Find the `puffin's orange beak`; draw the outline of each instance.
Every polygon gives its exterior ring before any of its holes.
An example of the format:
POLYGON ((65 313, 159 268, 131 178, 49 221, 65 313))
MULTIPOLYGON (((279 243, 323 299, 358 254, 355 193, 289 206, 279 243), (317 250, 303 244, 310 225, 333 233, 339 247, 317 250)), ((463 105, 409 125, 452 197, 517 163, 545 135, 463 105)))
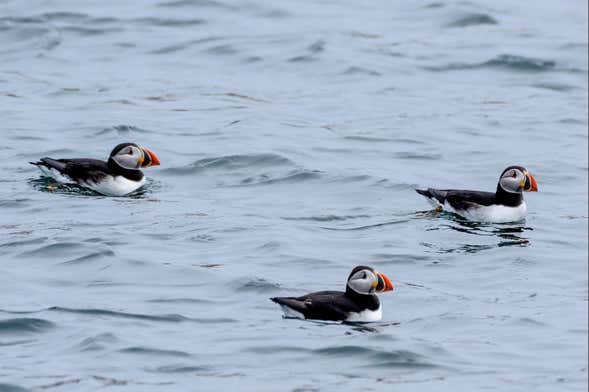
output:
POLYGON ((376 290, 379 292, 392 291, 394 288, 388 277, 384 274, 379 272, 377 272, 378 279, 379 281, 377 287, 377 288, 381 290, 376 290))
POLYGON ((531 192, 537 192, 538 190, 537 182, 532 174, 528 172, 526 172, 526 179, 524 189, 524 191, 531 192))
POLYGON ((143 150, 144 154, 144 160, 142 163, 141 167, 143 168, 160 165, 160 162, 158 158, 154 152, 146 148, 142 147, 141 149, 143 150))

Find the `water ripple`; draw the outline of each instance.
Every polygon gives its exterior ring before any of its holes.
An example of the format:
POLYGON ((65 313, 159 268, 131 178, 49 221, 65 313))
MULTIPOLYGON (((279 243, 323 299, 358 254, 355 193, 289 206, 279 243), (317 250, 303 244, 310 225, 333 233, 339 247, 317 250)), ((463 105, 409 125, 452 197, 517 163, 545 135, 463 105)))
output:
POLYGON ((185 357, 189 357, 193 355, 184 351, 176 350, 168 350, 153 348, 142 346, 134 346, 118 350, 118 352, 130 354, 135 354, 153 356, 164 356, 185 357))
POLYGON ((467 63, 453 63, 442 66, 435 66, 423 67, 426 69, 432 71, 454 71, 474 69, 494 68, 512 71, 527 72, 542 72, 555 70, 556 65, 555 61, 531 58, 517 55, 504 54, 490 60, 480 63, 469 64, 467 63))
POLYGON ((43 319, 35 318, 14 318, 10 319, 0 320, 0 334, 11 334, 34 333, 38 333, 43 332, 54 327, 56 325, 51 322, 43 319))
POLYGON ((448 24, 448 27, 466 27, 480 25, 495 25, 499 23, 493 18, 489 15, 485 14, 469 14, 458 19, 448 24))

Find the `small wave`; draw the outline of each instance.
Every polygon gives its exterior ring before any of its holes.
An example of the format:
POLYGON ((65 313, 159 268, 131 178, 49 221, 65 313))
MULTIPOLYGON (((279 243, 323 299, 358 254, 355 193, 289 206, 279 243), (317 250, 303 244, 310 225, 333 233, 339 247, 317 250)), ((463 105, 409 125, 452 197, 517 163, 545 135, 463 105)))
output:
POLYGON ((298 217, 283 217, 280 219, 295 221, 311 221, 322 222, 343 221, 352 219, 365 218, 369 218, 371 215, 341 215, 343 216, 337 215, 318 215, 320 216, 298 217))
POLYGON ((60 242, 52 244, 43 246, 34 250, 29 251, 21 253, 20 257, 21 256, 64 256, 64 253, 70 253, 78 251, 87 247, 81 243, 67 242, 60 242))
POLYGON ((200 25, 206 23, 206 21, 202 19, 174 19, 168 18, 148 17, 140 18, 132 20, 137 23, 151 26, 172 27, 182 27, 200 25))
POLYGON ((369 142, 389 142, 393 140, 393 139, 377 137, 366 136, 358 135, 354 135, 350 136, 346 136, 342 139, 354 141, 369 142))
POLYGON ((546 82, 544 83, 539 83, 531 85, 531 87, 561 92, 566 92, 579 89, 580 88, 576 86, 559 83, 554 83, 546 82))
POLYGON ((119 340, 117 338, 113 333, 105 333, 95 336, 86 338, 76 345, 75 348, 76 350, 84 352, 91 351, 98 351, 106 349, 107 345, 111 345, 119 340))
POLYGON ((426 361, 424 356, 405 350, 388 351, 382 350, 378 350, 360 346, 347 345, 336 346, 313 350, 313 353, 321 356, 334 357, 340 357, 347 358, 351 356, 361 356, 370 358, 374 362, 363 367, 393 367, 416 368, 429 368, 437 366, 426 361))
POLYGON ((190 373, 197 372, 210 371, 211 369, 207 367, 202 366, 184 365, 181 364, 177 365, 168 365, 162 366, 152 369, 147 370, 154 373, 165 373, 169 374, 180 373, 190 373))
POLYGON ((163 7, 168 7, 172 8, 181 7, 194 7, 201 8, 205 7, 225 9, 235 9, 236 7, 219 1, 213 0, 175 0, 171 1, 158 4, 158 6, 163 7))
POLYGON ((31 390, 12 384, 0 383, 0 392, 28 392, 31 390))
POLYGON ((170 322, 182 322, 190 320, 189 318, 176 314, 158 315, 151 315, 121 312, 102 309, 79 309, 67 308, 55 306, 48 309, 50 311, 69 313, 80 314, 92 316, 107 317, 112 317, 153 321, 170 322))
POLYGON ((436 66, 424 67, 426 70, 444 72, 443 71, 470 70, 489 68, 503 69, 512 71, 529 72, 540 72, 554 70, 556 65, 555 61, 523 57, 525 56, 512 55, 504 54, 487 61, 480 63, 469 64, 465 63, 454 63, 442 66, 436 66))
POLYGON ((115 133, 119 136, 128 136, 136 133, 139 134, 151 133, 153 132, 136 126, 130 125, 126 125, 122 124, 114 126, 105 128, 95 134, 96 136, 108 134, 115 133))
POLYGON ((352 231, 365 230, 382 227, 385 226, 401 224, 406 223, 411 221, 408 219, 404 219, 402 220, 398 220, 379 223, 354 227, 346 228, 338 228, 322 227, 323 229, 337 231, 352 231))
POLYGON ((239 52, 234 46, 227 44, 222 44, 220 45, 216 45, 211 47, 204 50, 207 53, 215 55, 228 55, 235 54, 239 52))
POLYGON ((379 72, 369 69, 363 67, 355 66, 350 66, 340 74, 343 75, 360 75, 377 76, 381 76, 383 75, 379 72))
POLYGON ((290 172, 284 176, 276 177, 266 174, 258 175, 260 176, 249 177, 241 181, 241 185, 265 185, 285 183, 295 183, 307 181, 321 178, 322 176, 321 171, 312 170, 298 169, 290 172))
POLYGON ((292 161, 280 155, 271 153, 264 153, 260 154, 236 155, 231 155, 207 158, 199 160, 187 166, 183 167, 170 168, 162 170, 162 172, 181 175, 184 174, 191 174, 209 170, 236 170, 250 168, 259 168, 289 165, 293 165, 292 161))
POLYGON ((13 318, 11 319, 0 320, 0 334, 11 334, 34 333, 39 333, 52 328, 56 325, 49 321, 43 319, 35 318, 13 318))
POLYGON ((458 19, 452 22, 447 25, 449 27, 466 27, 478 25, 495 25, 499 23, 492 17, 486 14, 469 14, 458 19))
POLYGON ((105 258, 112 257, 116 254, 112 250, 107 249, 99 251, 93 252, 86 255, 82 256, 60 263, 62 265, 66 265, 79 264, 91 261, 99 260, 105 258))
POLYGON ((75 21, 83 21, 89 18, 87 14, 72 12, 61 11, 63 12, 49 12, 41 14, 41 18, 45 20, 54 21, 74 22, 75 21))
POLYGON ((155 356, 165 356, 184 357, 188 357, 193 356, 189 353, 184 351, 176 350, 167 350, 147 347, 141 346, 133 346, 135 347, 130 347, 118 350, 118 352, 130 354, 135 354, 155 356))
POLYGON ((268 280, 261 278, 255 278, 257 279, 252 279, 245 282, 237 282, 235 290, 239 292, 252 292, 263 293, 274 292, 281 289, 281 287, 279 284, 270 282, 268 280))
POLYGON ((102 309, 79 309, 67 308, 55 306, 46 310, 52 311, 87 315, 92 316, 122 318, 144 320, 150 321, 167 322, 179 323, 180 322, 193 322, 205 324, 228 323, 233 323, 237 320, 229 318, 191 318, 176 314, 152 315, 132 313, 114 311, 102 309))
POLYGON ((442 158, 441 154, 416 153, 413 152, 398 152, 394 154, 396 155, 395 156, 400 159, 415 160, 438 160, 442 158))

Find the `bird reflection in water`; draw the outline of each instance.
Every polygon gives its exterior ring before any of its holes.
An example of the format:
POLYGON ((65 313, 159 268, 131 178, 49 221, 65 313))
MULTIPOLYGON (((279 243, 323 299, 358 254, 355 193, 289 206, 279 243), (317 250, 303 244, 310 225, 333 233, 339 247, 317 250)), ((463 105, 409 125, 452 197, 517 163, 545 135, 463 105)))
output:
MULTIPOLYGON (((526 226, 524 221, 509 223, 496 223, 476 222, 465 219, 458 215, 443 211, 428 211, 418 213, 419 217, 433 218, 437 217, 444 218, 450 224, 444 224, 428 230, 452 229, 456 231, 473 235, 491 237, 497 237, 498 241, 495 245, 485 244, 464 244, 456 248, 440 248, 437 250, 443 253, 452 253, 456 252, 475 253, 479 251, 491 249, 496 247, 515 246, 529 246, 530 240, 523 234, 534 229, 526 226)), ((431 248, 439 248, 433 244, 422 243, 422 245, 431 248)))

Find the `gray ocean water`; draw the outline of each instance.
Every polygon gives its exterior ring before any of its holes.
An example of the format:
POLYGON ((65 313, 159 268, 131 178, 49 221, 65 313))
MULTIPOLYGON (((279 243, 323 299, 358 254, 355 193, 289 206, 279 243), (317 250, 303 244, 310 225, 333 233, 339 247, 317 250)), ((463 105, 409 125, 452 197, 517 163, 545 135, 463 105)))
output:
POLYGON ((0 8, 0 391, 394 391, 585 391, 587 386, 588 68, 587 1, 326 1, 198 0, 94 1, 2 0, 0 8), (136 142, 157 152, 162 166, 145 170, 148 186, 130 197, 110 198, 66 186, 51 186, 29 162, 44 156, 105 158, 116 143, 136 142), (397 289, 382 296, 383 321, 362 326, 286 319, 269 297, 343 288, 349 271, 358 264, 368 264, 389 275, 397 289), (450 215, 425 213, 430 207, 413 189, 430 186, 494 190, 503 167, 520 163, 536 176, 540 192, 526 195, 528 220, 514 224, 468 224, 450 215))

